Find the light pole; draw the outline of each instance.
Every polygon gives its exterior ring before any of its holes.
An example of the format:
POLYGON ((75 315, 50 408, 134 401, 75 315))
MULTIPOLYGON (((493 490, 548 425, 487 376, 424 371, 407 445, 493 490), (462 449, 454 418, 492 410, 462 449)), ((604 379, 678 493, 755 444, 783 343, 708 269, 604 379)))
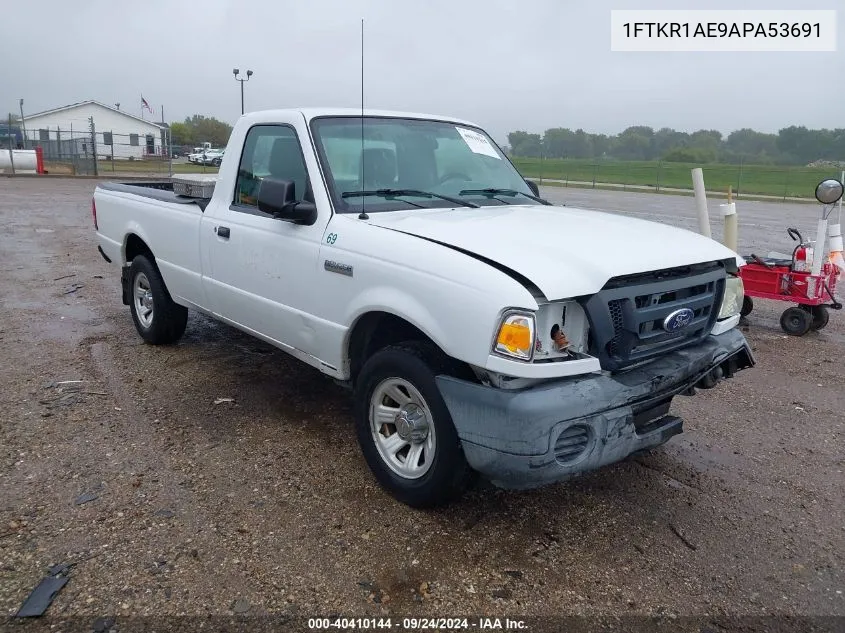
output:
POLYGON ((241 94, 241 104, 242 116, 244 113, 244 82, 248 81, 253 74, 253 71, 249 70, 246 71, 246 78, 244 79, 238 77, 239 69, 236 68, 232 70, 236 81, 240 82, 241 94))

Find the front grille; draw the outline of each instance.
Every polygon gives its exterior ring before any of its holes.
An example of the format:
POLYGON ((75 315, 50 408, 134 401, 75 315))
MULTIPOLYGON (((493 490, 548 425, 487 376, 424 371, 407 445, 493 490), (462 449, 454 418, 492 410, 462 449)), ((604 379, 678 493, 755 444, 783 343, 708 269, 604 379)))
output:
POLYGON ((578 424, 566 428, 558 437, 555 443, 554 451, 556 460, 560 463, 570 463, 576 460, 588 447, 590 439, 590 429, 586 425, 578 424))
POLYGON ((600 292, 586 300, 583 305, 591 325, 591 353, 599 359, 605 370, 616 371, 701 340, 709 333, 717 317, 724 291, 726 273, 722 265, 715 263, 678 268, 611 279, 600 292), (664 330, 663 323, 667 316, 682 308, 689 308, 694 313, 688 325, 679 331, 671 332, 664 330))

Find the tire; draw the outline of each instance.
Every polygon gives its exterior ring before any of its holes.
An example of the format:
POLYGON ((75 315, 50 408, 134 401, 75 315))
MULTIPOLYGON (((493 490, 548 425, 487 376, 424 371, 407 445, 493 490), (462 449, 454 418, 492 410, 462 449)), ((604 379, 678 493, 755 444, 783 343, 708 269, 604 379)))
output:
POLYGON ((215 159, 212 163, 213 166, 218 167, 221 165, 222 161, 221 159, 215 159))
POLYGON ((134 324, 139 334, 147 343, 157 345, 176 343, 185 332, 188 314, 188 309, 175 303, 172 299, 156 266, 147 256, 139 255, 134 258, 130 266, 129 277, 129 286, 130 308, 134 324))
POLYGON ((444 505, 460 497, 475 476, 467 463, 450 414, 436 384, 435 375, 450 372, 450 361, 430 343, 408 342, 385 348, 375 353, 365 362, 356 381, 354 396, 355 423, 358 440, 366 462, 379 483, 397 500, 414 508, 429 508, 444 505), (378 407, 382 408, 381 422, 378 417, 378 407), (385 442, 387 437, 397 438, 391 442, 385 442))
POLYGON ((829 323, 829 311, 827 307, 823 305, 818 305, 816 306, 802 306, 802 308, 810 314, 812 319, 810 329, 815 330, 821 330, 829 323))
POLYGON ((754 304, 752 298, 749 296, 744 296, 740 314, 743 317, 745 317, 753 311, 754 304))
POLYGON ((780 320, 780 324, 783 330, 788 334, 794 336, 803 336, 810 330, 813 319, 812 315, 806 310, 800 307, 790 307, 782 313, 780 320))

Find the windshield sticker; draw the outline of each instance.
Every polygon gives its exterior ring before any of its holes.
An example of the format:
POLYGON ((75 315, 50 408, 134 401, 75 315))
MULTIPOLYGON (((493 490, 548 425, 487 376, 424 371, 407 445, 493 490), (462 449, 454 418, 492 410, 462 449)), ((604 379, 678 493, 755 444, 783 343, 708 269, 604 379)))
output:
POLYGON ((472 152, 493 157, 502 160, 495 149, 489 142, 485 136, 474 131, 456 126, 456 129, 472 152))

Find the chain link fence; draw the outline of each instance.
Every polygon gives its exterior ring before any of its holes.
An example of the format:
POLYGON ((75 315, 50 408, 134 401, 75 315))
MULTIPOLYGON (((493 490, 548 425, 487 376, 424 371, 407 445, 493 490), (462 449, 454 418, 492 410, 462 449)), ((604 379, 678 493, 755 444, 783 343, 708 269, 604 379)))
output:
POLYGON ((816 185, 825 178, 838 178, 845 165, 826 167, 781 167, 739 164, 690 164, 669 162, 623 161, 599 161, 510 157, 524 176, 548 185, 667 192, 692 192, 691 169, 702 167, 707 193, 727 193, 729 187, 735 196, 771 197, 781 199, 813 199, 816 185))
POLYGON ((187 155, 193 148, 173 146, 169 127, 165 126, 153 131, 139 124, 137 131, 127 130, 102 129, 93 118, 70 121, 64 126, 27 126, 25 144, 30 149, 40 146, 43 152, 45 170, 50 174, 109 176, 113 174, 158 177, 167 177, 175 173, 193 172, 202 173, 214 173, 218 170, 213 164, 188 164, 187 155))

